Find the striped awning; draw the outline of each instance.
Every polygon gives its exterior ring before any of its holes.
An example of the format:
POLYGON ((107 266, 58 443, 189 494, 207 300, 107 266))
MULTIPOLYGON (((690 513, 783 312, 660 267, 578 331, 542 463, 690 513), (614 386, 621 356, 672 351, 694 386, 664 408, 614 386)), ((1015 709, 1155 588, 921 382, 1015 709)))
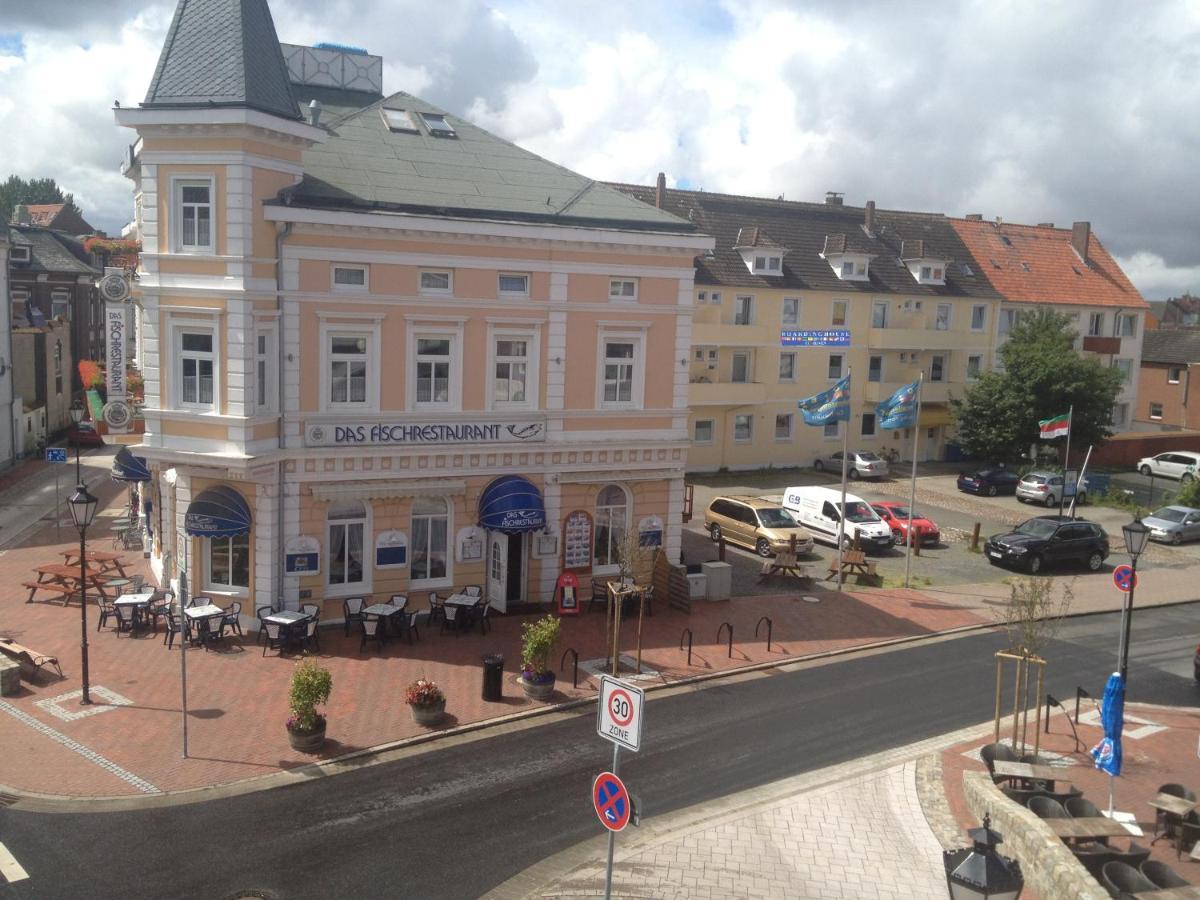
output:
POLYGON ((151 478, 146 459, 134 455, 127 446, 122 446, 114 458, 111 469, 111 476, 113 480, 125 482, 149 482, 151 478))
POLYGON ((185 530, 189 535, 210 538, 234 537, 248 534, 251 529, 251 511, 243 496, 231 487, 224 485, 219 485, 204 490, 191 501, 185 515, 185 530))

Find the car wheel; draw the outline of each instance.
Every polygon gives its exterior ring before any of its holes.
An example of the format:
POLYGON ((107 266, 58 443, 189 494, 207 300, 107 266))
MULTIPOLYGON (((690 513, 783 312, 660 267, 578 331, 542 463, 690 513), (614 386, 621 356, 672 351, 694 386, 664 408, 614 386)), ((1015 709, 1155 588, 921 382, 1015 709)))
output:
POLYGON ((996 485, 990 485, 987 489, 987 496, 991 497, 995 497, 998 492, 996 485))
POLYGON ((1181 484, 1189 484, 1194 480, 1194 476, 1188 473, 1186 473, 1181 476, 1181 484))
POLYGON ((892 533, 895 544, 900 545, 904 545, 904 537, 902 531, 898 529, 892 531, 892 533))
POLYGON ((1174 545, 1180 545, 1182 542, 1182 532, 1174 532, 1171 537, 1171 543, 1174 545))
POLYGON ((1140 473, 1144 476, 1151 476, 1151 469, 1148 465, 1144 465, 1139 469, 1140 473))
POLYGON ((848 469, 848 476, 850 480, 856 480, 860 478, 860 474, 857 469, 853 468, 848 469))
POLYGON ((1042 558, 1036 554, 1030 556, 1027 562, 1027 567, 1030 574, 1036 574, 1041 571, 1043 564, 1042 558))
POLYGON ((715 543, 720 541, 722 532, 719 525, 715 524, 710 527, 710 534, 711 540, 715 543))
POLYGON ((1045 500, 1045 505, 1048 509, 1058 505, 1057 499, 1052 495, 1048 494, 1045 500))
POLYGON ((773 555, 769 541, 764 538, 759 538, 756 543, 755 548, 758 555, 765 558, 769 558, 773 555))
POLYGON ((1095 572, 1099 571, 1103 563, 1103 556, 1098 552, 1094 552, 1086 559, 1086 564, 1089 571, 1095 572))

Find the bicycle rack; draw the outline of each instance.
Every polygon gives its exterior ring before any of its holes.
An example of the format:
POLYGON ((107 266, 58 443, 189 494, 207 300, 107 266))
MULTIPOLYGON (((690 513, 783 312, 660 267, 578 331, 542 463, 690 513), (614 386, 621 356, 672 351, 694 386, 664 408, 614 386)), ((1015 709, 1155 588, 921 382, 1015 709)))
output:
MULTIPOLYGON (((1044 729, 1045 733, 1050 733, 1049 726, 1049 719, 1050 707, 1053 705, 1063 709, 1067 715, 1067 719, 1072 731, 1075 744, 1073 752, 1079 752, 1086 749, 1086 748, 1079 739, 1075 724, 1065 706, 1051 694, 1047 692, 1046 699, 1046 723, 1044 729)), ((1079 698, 1077 693, 1077 703, 1079 698)))
POLYGON ((1075 707, 1075 721, 1078 721, 1080 712, 1080 701, 1081 697, 1086 697, 1091 698, 1091 695, 1086 690, 1081 687, 1077 686, 1076 690, 1075 707))
POLYGON ((568 654, 573 655, 574 665, 572 687, 576 689, 577 685, 579 662, 579 656, 577 651, 573 648, 567 648, 560 661, 560 667, 559 671, 561 672, 568 654))
POLYGON ((679 648, 682 652, 685 638, 686 637, 687 644, 687 665, 691 666, 692 649, 693 641, 693 634, 691 628, 685 628, 681 634, 679 648))
POLYGON ((728 629, 728 658, 732 659, 732 652, 733 630, 732 626, 727 620, 719 628, 716 640, 719 644, 722 632, 726 629, 728 629))
POLYGON ((755 633, 755 637, 758 637, 761 624, 765 621, 768 627, 767 640, 767 649, 769 653, 771 649, 773 624, 771 618, 767 616, 762 616, 756 625, 755 633))

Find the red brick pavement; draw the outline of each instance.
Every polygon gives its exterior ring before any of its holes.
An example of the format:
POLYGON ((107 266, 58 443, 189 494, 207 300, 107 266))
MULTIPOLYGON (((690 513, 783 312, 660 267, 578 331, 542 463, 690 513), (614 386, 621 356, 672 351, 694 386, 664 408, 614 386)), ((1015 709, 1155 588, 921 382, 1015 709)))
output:
MULTIPOLYGON (((218 651, 188 650, 189 759, 181 757, 180 650, 167 650, 159 636, 119 637, 109 626, 96 632, 96 608, 89 609, 90 682, 130 700, 132 704, 66 722, 35 704, 80 688, 79 605, 50 601, 25 602, 27 592, 16 588, 38 564, 60 561, 59 551, 74 545, 54 543, 52 523, 32 535, 23 545, 0 553, 0 609, 0 633, 60 659, 66 677, 44 676, 0 707, 0 742, 6 760, 0 782, 16 790, 64 796, 115 796, 141 793, 143 789, 35 728, 21 713, 164 792, 228 783, 302 765, 313 759, 291 750, 286 740, 287 690, 295 659, 263 654, 253 628, 218 651)), ((819 603, 806 602, 799 591, 695 605, 690 615, 661 606, 643 625, 643 665, 671 680, 992 621, 988 614, 930 599, 916 591, 894 590, 853 593, 818 592, 819 603), (691 627, 695 640, 691 668, 678 648, 682 630, 691 627), (715 639, 722 622, 734 626, 733 656, 715 639), (773 620, 773 645, 767 650, 765 624, 756 640, 753 631, 764 614, 773 620)), ((341 629, 322 629, 320 661, 334 676, 324 759, 426 733, 413 723, 403 701, 404 685, 422 675, 436 680, 448 695, 446 728, 496 718, 542 706, 524 698, 515 680, 520 666, 520 624, 530 616, 494 616, 491 633, 455 635, 424 627, 415 646, 397 642, 360 652, 358 635, 346 639, 341 629), (494 652, 505 655, 504 700, 491 703, 481 700, 481 655, 494 652)), ((584 661, 604 656, 604 615, 584 613, 564 619, 562 650, 573 646, 584 661)), ((594 683, 582 671, 579 689, 570 688, 570 668, 559 677, 557 701, 594 695, 594 683)), ((123 486, 104 482, 97 490, 112 517, 125 496, 123 486)), ((636 619, 622 627, 622 654, 635 653, 636 619)), ((152 582, 147 563, 136 552, 125 555, 152 582)), ((108 549, 107 528, 98 528, 94 548, 108 549)), ((65 700, 64 709, 79 711, 78 700, 65 700)))

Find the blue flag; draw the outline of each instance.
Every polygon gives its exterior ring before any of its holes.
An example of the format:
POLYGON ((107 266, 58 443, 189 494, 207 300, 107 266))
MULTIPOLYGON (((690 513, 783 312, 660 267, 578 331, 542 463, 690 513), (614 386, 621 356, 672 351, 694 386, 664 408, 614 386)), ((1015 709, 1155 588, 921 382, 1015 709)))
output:
POLYGON ((808 398, 798 401, 798 408, 802 411, 804 422, 809 425, 822 426, 832 421, 850 421, 850 375, 848 374, 828 390, 808 398))
POLYGON ((916 424, 916 404, 919 380, 898 389, 892 396, 878 405, 876 410, 877 426, 886 429, 910 428, 916 424))

